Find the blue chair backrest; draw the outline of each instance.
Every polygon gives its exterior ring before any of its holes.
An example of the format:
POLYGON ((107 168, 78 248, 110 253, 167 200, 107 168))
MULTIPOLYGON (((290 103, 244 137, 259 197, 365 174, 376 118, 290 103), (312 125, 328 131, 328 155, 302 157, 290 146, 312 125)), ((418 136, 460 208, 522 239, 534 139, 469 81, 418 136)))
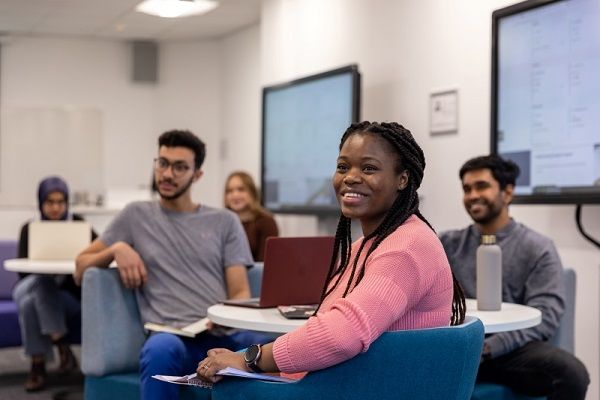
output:
POLYGON ((12 298, 12 290, 15 284, 18 280, 18 275, 17 273, 5 270, 3 265, 5 260, 12 259, 17 257, 17 240, 0 240, 0 300, 7 300, 12 298))
POLYGON ((267 382, 249 379, 226 379, 213 387, 212 400, 243 400, 276 399, 296 400, 317 399, 339 400, 394 399, 426 400, 433 399, 456 400, 467 400, 471 395, 479 362, 484 334, 483 324, 477 319, 469 318, 462 326, 390 332, 384 333, 372 344, 367 352, 358 355, 347 361, 322 370, 311 372, 298 382, 286 384, 267 382))
POLYGON ((260 297, 261 287, 262 283, 263 269, 263 262, 255 262, 247 271, 250 289, 252 297, 260 297))
POLYGON ((563 275, 565 290, 565 308, 564 313, 561 319, 559 327, 554 337, 549 342, 573 354, 574 354, 575 340, 574 336, 575 322, 576 285, 576 275, 574 270, 569 268, 564 268, 563 275))

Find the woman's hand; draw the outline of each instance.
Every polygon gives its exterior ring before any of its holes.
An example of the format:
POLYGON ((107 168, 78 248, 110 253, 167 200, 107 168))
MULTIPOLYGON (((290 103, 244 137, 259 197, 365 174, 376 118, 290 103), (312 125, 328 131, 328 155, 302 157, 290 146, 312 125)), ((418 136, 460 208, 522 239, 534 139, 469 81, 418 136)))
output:
POLYGON ((197 377, 208 382, 217 382, 223 377, 216 375, 216 372, 227 367, 230 367, 245 371, 248 370, 244 360, 244 354, 240 352, 233 352, 227 349, 221 348, 216 348, 208 351, 205 359, 199 362, 197 370, 197 377))

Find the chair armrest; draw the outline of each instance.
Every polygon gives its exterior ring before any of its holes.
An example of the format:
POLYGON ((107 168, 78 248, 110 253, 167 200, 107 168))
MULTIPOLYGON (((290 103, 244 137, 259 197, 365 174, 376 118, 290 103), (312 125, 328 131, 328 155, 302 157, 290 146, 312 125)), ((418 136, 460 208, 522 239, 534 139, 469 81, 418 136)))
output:
POLYGON ((102 269, 93 267, 85 271, 82 286, 82 370, 85 375, 99 376, 114 373, 137 371, 139 366, 139 355, 145 336, 139 313, 134 291, 123 287, 117 269, 102 269))
POLYGON ((563 272, 563 276, 565 291, 565 308, 555 335, 548 341, 555 346, 567 351, 572 354, 575 354, 575 323, 576 289, 576 274, 574 270, 569 268, 564 268, 563 272))
POLYGON ((263 262, 255 262, 247 271, 248 279, 251 292, 251 297, 259 297, 261 289, 262 284, 263 266, 263 262))
POLYGON ((480 320, 471 319, 462 326, 391 332, 386 332, 372 344, 369 350, 345 362, 319 371, 311 372, 298 382, 292 383, 279 383, 237 378, 226 378, 214 386, 212 400, 271 399, 302 400, 314 398, 325 398, 329 400, 380 399, 386 398, 421 399, 441 398, 446 399, 469 399, 475 382, 485 330, 480 320))

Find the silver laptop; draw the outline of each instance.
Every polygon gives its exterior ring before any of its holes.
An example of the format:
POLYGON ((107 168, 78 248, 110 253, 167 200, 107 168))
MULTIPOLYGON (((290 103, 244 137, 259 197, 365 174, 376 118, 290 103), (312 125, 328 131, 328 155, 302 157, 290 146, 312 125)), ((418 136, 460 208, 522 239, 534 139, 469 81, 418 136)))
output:
POLYGON ((91 228, 90 224, 84 221, 34 221, 29 224, 28 253, 29 259, 34 260, 73 260, 82 250, 88 246, 91 241, 91 228))

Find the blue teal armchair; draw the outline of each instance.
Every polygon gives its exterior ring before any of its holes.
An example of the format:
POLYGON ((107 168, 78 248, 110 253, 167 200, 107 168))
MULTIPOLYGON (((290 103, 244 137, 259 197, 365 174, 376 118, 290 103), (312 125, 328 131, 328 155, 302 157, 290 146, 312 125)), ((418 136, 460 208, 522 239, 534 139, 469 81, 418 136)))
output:
MULTIPOLYGON (((113 268, 109 269, 89 268, 84 275, 82 289, 82 370, 85 375, 85 400, 140 399, 139 355, 145 336, 134 292, 123 287, 117 269, 113 268)), ((262 262, 249 269, 248 274, 251 291, 254 296, 259 296, 262 273, 262 262)), ((207 396, 207 391, 202 391, 192 387, 183 387, 181 391, 181 400, 202 399, 207 396)))
POLYGON ((13 240, 1 240, 0 243, 0 332, 0 348, 7 347, 21 346, 21 338, 18 314, 17 306, 12 298, 12 290, 18 279, 17 273, 5 270, 3 264, 5 260, 17 257, 17 241, 13 240))
MULTIPOLYGON (((574 354, 574 341, 576 282, 576 275, 573 269, 565 268, 563 272, 563 276, 565 287, 565 310, 561 320, 560 325, 555 335, 550 342, 566 351, 574 354)), ((471 400, 545 400, 547 397, 532 397, 520 394, 515 392, 506 386, 498 384, 486 382, 478 382, 475 386, 471 400)))
POLYGON ((423 399, 468 400, 471 395, 479 363, 484 334, 483 324, 478 319, 470 318, 461 326, 384 333, 380 338, 373 343, 368 351, 359 355, 348 361, 323 370, 310 373, 300 381, 293 383, 277 383, 228 377, 214 386, 212 400, 221 400, 282 399, 291 400, 322 399, 335 400, 402 399, 419 400, 423 399))

